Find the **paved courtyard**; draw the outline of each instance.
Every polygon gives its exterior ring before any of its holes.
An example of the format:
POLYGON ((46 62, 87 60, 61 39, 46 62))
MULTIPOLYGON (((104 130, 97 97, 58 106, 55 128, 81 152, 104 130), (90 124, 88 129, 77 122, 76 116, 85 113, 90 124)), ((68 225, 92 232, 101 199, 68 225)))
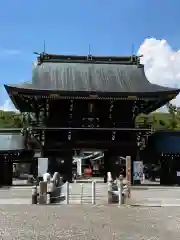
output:
POLYGON ((167 240, 171 239, 176 240, 180 240, 180 208, 172 207, 161 208, 135 207, 100 206, 82 205, 58 205, 54 206, 22 205, 0 205, 0 239, 15 239, 19 240, 24 239, 50 239, 87 240, 116 240, 167 240))
POLYGON ((91 193, 92 195, 91 183, 84 184, 83 193, 84 196, 82 204, 75 204, 80 202, 81 183, 70 184, 70 192, 72 195, 70 201, 70 205, 61 204, 48 206, 38 205, 31 205, 31 187, 26 186, 24 187, 0 188, 0 239, 63 239, 74 240, 72 239, 96 240, 100 239, 107 240, 115 239, 124 240, 167 240, 171 239, 173 240, 180 239, 180 206, 180 192, 180 188, 160 187, 136 188, 132 189, 131 203, 138 206, 124 206, 120 207, 116 205, 107 205, 107 185, 102 183, 97 183, 96 189, 97 197, 96 205, 91 205, 91 193))
MULTIPOLYGON (((180 187, 159 187, 161 186, 155 187, 133 187, 131 191, 131 198, 127 202, 127 204, 134 205, 139 206, 137 205, 146 206, 176 206, 180 207, 180 187)), ((22 187, 0 188, 0 204, 31 204, 31 199, 32 187, 28 186, 22 187)), ((70 204, 91 204, 92 200, 92 183, 84 183, 82 188, 82 183, 74 183, 70 185, 70 190, 69 188, 70 196, 70 204)), ((96 183, 96 205, 107 205, 108 199, 108 189, 107 184, 101 183, 96 183)), ((62 187, 61 196, 66 194, 66 184, 62 187)), ((57 195, 60 196, 60 191, 58 191, 57 195)), ((60 203, 62 204, 67 202, 65 201, 60 203)))

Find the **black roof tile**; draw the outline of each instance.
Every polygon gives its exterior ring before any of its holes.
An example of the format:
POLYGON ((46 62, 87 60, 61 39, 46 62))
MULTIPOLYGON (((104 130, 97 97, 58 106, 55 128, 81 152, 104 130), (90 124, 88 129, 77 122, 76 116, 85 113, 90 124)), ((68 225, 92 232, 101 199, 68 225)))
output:
POLYGON ((90 61, 88 60, 85 61, 85 57, 71 56, 49 55, 45 56, 41 62, 33 69, 32 82, 18 85, 12 87, 27 89, 38 90, 48 90, 70 92, 86 92, 119 93, 144 93, 163 92, 176 90, 180 90, 161 86, 155 84, 151 84, 146 77, 144 70, 144 66, 140 64, 138 58, 131 62, 131 57, 94 57, 95 60, 90 61))

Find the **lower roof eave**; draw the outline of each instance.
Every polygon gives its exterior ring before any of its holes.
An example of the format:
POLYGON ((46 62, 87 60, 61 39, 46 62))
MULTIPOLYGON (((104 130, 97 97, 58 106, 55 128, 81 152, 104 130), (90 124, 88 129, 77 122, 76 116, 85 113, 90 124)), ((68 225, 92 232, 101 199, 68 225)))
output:
POLYGON ((92 92, 86 91, 65 91, 48 89, 44 89, 44 90, 40 89, 24 88, 11 86, 9 85, 4 85, 7 92, 11 98, 14 104, 16 104, 13 100, 13 96, 20 94, 20 95, 35 96, 40 96, 56 98, 83 98, 117 98, 126 97, 131 98, 135 100, 139 98, 151 98, 155 97, 156 98, 162 95, 162 96, 173 95, 168 98, 174 99, 180 92, 180 89, 171 89, 166 91, 152 92, 104 92, 90 91, 92 92))
POLYGON ((145 109, 144 113, 147 114, 151 113, 151 112, 155 111, 160 108, 167 104, 167 103, 175 98, 178 94, 178 93, 174 95, 168 95, 163 97, 165 98, 162 98, 162 99, 158 101, 154 101, 147 109, 145 109))

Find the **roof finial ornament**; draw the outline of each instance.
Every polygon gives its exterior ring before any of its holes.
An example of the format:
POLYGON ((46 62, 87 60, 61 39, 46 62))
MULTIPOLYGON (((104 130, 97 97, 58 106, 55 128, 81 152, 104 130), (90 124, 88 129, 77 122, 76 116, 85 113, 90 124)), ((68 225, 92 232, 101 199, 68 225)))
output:
POLYGON ((41 56, 40 55, 40 53, 38 52, 33 52, 33 54, 41 56))
POLYGON ((39 56, 43 54, 43 55, 46 54, 46 43, 44 39, 43 46, 43 52, 41 53, 37 52, 33 52, 33 54, 38 55, 39 55, 39 56))
POLYGON ((89 43, 89 55, 91 55, 91 45, 89 43))
POLYGON ((43 51, 41 53, 37 52, 33 52, 33 54, 38 55, 37 60, 37 65, 40 65, 43 61, 44 60, 48 60, 49 58, 49 56, 46 52, 46 43, 44 39, 43 46, 43 51))
POLYGON ((134 44, 132 44, 131 55, 131 61, 136 64, 139 65, 140 65, 140 59, 142 56, 143 55, 138 56, 135 54, 134 53, 134 44))
POLYGON ((132 54, 130 55, 134 56, 134 44, 132 44, 131 51, 132 54))
POLYGON ((46 41, 44 39, 43 50, 44 55, 46 52, 46 41))
POLYGON ((91 47, 90 43, 89 46, 89 51, 88 55, 87 60, 92 60, 91 47))
POLYGON ((134 52, 134 44, 132 44, 131 49, 131 60, 133 63, 136 62, 136 58, 134 52))

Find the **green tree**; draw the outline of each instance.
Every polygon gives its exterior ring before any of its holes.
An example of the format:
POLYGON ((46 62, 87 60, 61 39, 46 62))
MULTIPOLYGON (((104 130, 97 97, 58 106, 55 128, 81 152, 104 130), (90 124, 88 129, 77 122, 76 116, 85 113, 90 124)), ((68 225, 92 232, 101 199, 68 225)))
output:
POLYGON ((10 112, 2 111, 1 109, 0 114, 0 128, 21 128, 23 125, 22 117, 21 114, 20 114, 14 112, 10 112))
POLYGON ((170 117, 170 119, 168 129, 173 130, 178 129, 178 116, 177 111, 178 113, 178 108, 174 105, 170 103, 169 104, 168 102, 167 107, 170 117))

